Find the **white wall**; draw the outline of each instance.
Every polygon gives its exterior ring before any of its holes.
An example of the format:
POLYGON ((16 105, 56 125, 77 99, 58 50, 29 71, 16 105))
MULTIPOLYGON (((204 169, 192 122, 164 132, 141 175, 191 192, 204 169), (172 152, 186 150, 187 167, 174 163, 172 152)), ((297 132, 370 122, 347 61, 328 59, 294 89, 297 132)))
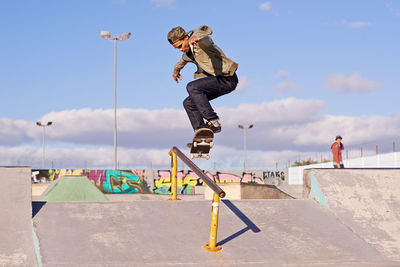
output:
MULTIPOLYGON (((380 154, 378 155, 351 159, 343 161, 345 168, 400 168, 400 152, 393 152, 395 153, 380 154)), ((326 163, 314 164, 310 165, 295 167, 290 167, 288 170, 288 184, 303 184, 303 170, 313 168, 333 168, 333 162, 328 162, 326 163)))

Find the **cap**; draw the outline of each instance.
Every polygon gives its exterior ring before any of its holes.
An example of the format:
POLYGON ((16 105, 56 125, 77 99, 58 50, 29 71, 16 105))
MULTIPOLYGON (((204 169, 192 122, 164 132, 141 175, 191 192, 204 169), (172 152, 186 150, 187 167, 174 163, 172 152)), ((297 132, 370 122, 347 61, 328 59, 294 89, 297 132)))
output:
POLYGON ((178 41, 184 38, 187 34, 183 28, 179 26, 177 27, 175 27, 168 33, 167 38, 171 45, 178 41))

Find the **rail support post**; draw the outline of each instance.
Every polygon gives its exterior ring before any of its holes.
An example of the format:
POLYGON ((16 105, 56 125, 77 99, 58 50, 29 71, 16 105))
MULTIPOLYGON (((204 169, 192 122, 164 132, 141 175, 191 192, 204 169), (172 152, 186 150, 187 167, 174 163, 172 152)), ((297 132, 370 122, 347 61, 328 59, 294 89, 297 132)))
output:
POLYGON ((171 198, 168 200, 179 200, 181 199, 177 198, 177 154, 171 150, 169 154, 170 154, 171 158, 171 178, 170 176, 171 182, 171 198))
POLYGON ((217 237, 218 224, 219 208, 219 204, 220 198, 218 194, 214 193, 213 201, 212 206, 212 213, 211 220, 210 233, 209 244, 206 244, 203 248, 208 251, 216 252, 222 249, 222 247, 216 245, 217 237))

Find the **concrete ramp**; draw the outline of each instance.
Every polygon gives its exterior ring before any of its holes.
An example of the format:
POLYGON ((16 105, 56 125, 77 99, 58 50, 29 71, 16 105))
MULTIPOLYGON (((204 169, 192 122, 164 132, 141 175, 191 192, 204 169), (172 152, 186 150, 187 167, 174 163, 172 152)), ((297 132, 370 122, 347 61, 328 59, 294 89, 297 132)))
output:
POLYGON ((10 267, 11 266, 38 266, 34 245, 34 240, 32 220, 31 197, 31 169, 20 167, 0 167, 0 183, 1 187, 0 200, 0 266, 10 267))
POLYGON ((49 186, 43 193, 40 200, 49 202, 82 201, 108 201, 107 197, 94 185, 90 181, 86 176, 63 176, 53 181, 49 186))
POLYGON ((340 221, 352 230, 355 234, 359 236, 370 244, 384 255, 393 260, 400 261, 400 169, 313 169, 304 171, 304 197, 314 199, 324 206, 336 215, 340 221))
POLYGON ((46 203, 36 215, 34 219, 41 247, 43 266, 190 266, 361 266, 397 266, 387 260, 376 250, 339 222, 332 213, 309 200, 241 200, 235 201, 225 200, 220 203, 220 209, 218 237, 218 244, 222 246, 222 250, 216 253, 206 251, 201 247, 208 243, 210 227, 211 209, 211 201, 186 201, 182 195, 183 201, 152 201, 85 203, 77 202, 73 203, 59 202, 46 203))
MULTIPOLYGON (((293 199, 295 198, 286 193, 282 191, 274 185, 261 184, 243 183, 217 183, 220 188, 226 193, 225 199, 233 200, 248 199, 293 199)), ((212 200, 214 195, 214 191, 206 186, 204 191, 205 191, 204 198, 208 200, 212 200)))

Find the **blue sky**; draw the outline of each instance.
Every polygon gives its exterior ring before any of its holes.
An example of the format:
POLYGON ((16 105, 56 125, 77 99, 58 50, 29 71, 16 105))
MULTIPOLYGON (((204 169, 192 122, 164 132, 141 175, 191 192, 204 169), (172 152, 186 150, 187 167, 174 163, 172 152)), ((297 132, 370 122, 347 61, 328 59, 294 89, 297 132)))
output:
MULTIPOLYGON (((109 30, 113 35, 131 31, 132 37, 128 40, 118 42, 118 96, 120 143, 121 153, 131 160, 125 166, 144 166, 157 157, 161 167, 169 162, 162 154, 172 145, 182 146, 191 136, 190 124, 183 113, 182 102, 187 95, 185 85, 192 80, 195 67, 188 64, 182 72, 183 81, 177 85, 171 78, 172 68, 181 56, 178 50, 172 48, 166 40, 166 34, 171 28, 179 25, 189 30, 204 24, 210 26, 214 32, 212 38, 230 58, 239 63, 238 75, 240 79, 239 88, 233 93, 213 101, 213 105, 222 116, 223 132, 217 138, 213 157, 219 165, 228 168, 240 168, 243 133, 236 127, 238 123, 256 125, 248 134, 249 160, 254 162, 253 168, 273 166, 274 161, 285 162, 306 154, 328 152, 333 137, 339 132, 354 150, 362 144, 389 143, 398 139, 400 124, 398 105, 400 89, 400 1, 355 1, 251 1, 206 0, 201 2, 177 0, 134 0, 52 1, 2 0, 0 4, 1 37, 0 96, 3 101, 0 107, 0 154, 4 164, 13 164, 24 156, 22 151, 32 151, 27 164, 40 165, 41 131, 33 124, 38 120, 51 120, 55 122, 48 130, 49 157, 61 157, 60 148, 68 159, 80 149, 88 149, 78 153, 95 167, 112 165, 112 159, 109 155, 101 160, 90 157, 101 149, 112 151, 112 118, 113 100, 113 42, 102 39, 99 34, 101 30, 109 30)), ((58 158, 59 162, 72 167, 79 164, 58 158)), ((211 163, 201 163, 207 168, 211 163)))

